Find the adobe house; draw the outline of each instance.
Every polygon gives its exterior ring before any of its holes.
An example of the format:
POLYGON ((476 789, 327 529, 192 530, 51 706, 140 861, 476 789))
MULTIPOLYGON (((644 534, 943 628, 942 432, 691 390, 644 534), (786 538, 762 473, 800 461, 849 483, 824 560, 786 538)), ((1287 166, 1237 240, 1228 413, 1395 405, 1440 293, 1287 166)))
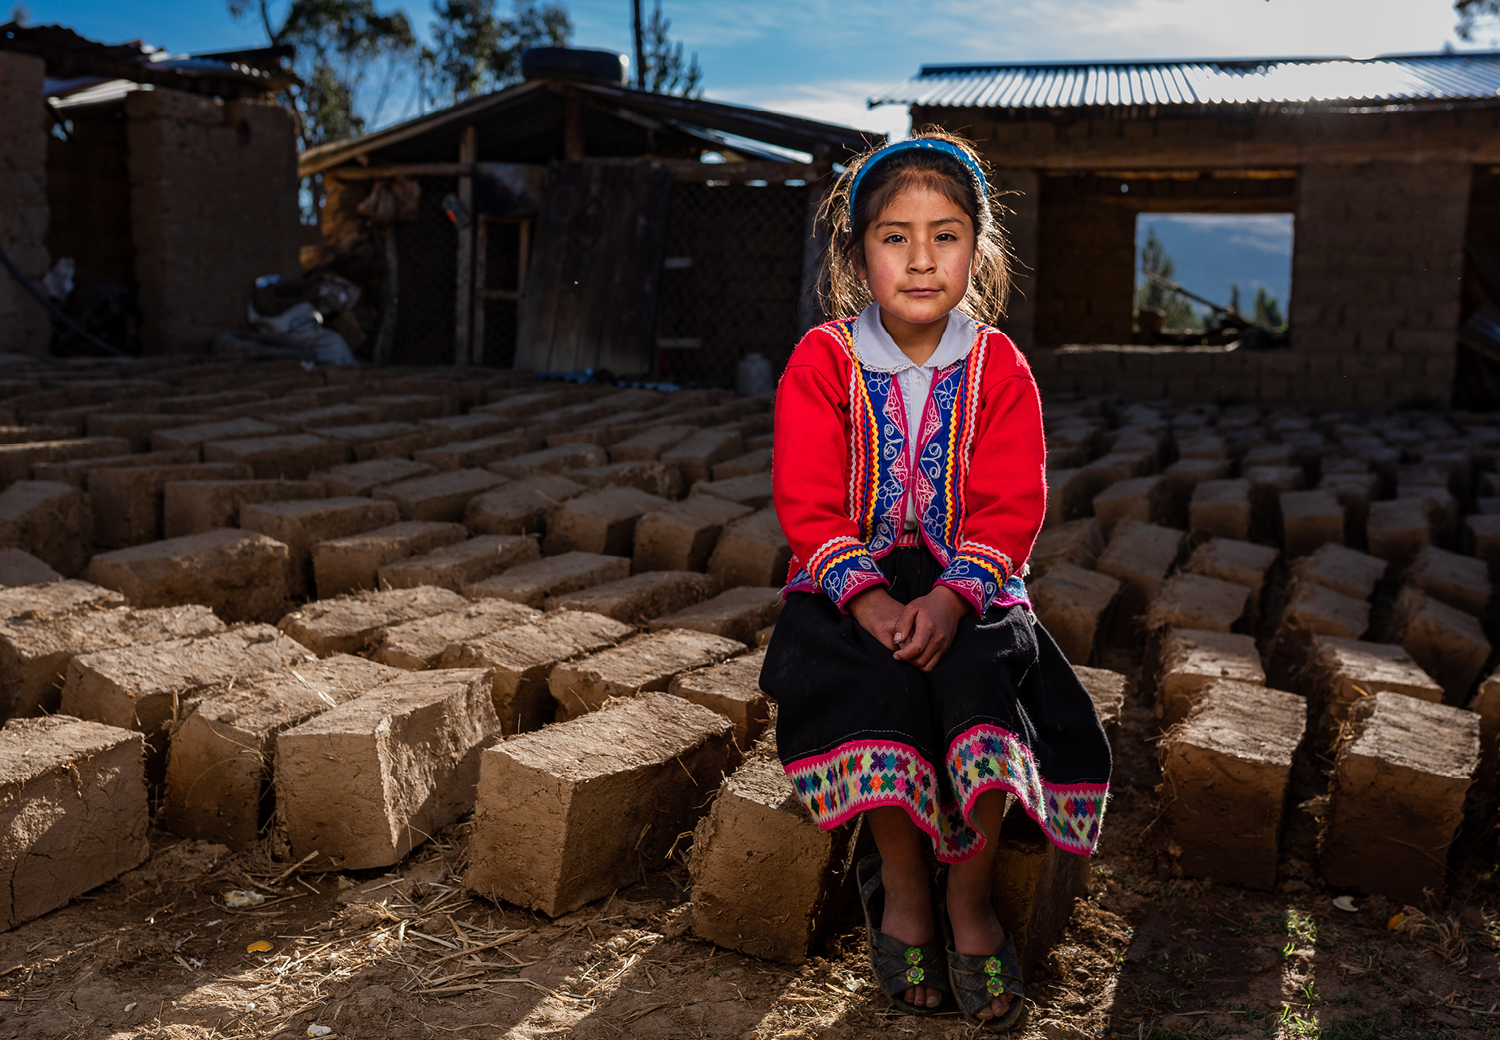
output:
POLYGON ((1012 211, 1005 222, 1022 269, 1006 328, 1028 354, 1044 391, 1124 394, 1133 397, 1353 406, 1450 403, 1459 366, 1459 329, 1471 312, 1500 292, 1500 220, 1500 54, 1487 52, 1352 59, 934 65, 869 103, 909 105, 914 128, 934 123, 977 140, 1012 211), (1291 213, 1294 221, 1289 350, 1131 346, 1137 215, 1144 212, 1291 213))
POLYGON ((358 138, 308 149, 300 158, 300 174, 320 178, 327 268, 360 283, 367 306, 361 325, 370 340, 358 352, 379 363, 485 365, 544 371, 598 370, 688 383, 731 381, 743 356, 758 351, 779 370, 803 330, 819 319, 812 287, 820 254, 813 217, 833 167, 879 136, 766 110, 639 91, 626 86, 622 56, 604 51, 542 47, 526 53, 523 82, 358 138))
MULTIPOLYGON (((137 43, 113 46, 90 41, 60 26, 27 27, 0 24, 0 247, 27 278, 37 284, 57 259, 73 257, 79 283, 119 287, 133 298, 141 321, 129 346, 147 353, 202 353, 219 330, 244 327, 253 280, 263 274, 297 275, 301 234, 294 128, 289 113, 269 99, 287 80, 281 64, 291 48, 173 57, 137 43)), ((45 355, 51 339, 51 319, 9 272, 0 269, 0 351, 45 355)))

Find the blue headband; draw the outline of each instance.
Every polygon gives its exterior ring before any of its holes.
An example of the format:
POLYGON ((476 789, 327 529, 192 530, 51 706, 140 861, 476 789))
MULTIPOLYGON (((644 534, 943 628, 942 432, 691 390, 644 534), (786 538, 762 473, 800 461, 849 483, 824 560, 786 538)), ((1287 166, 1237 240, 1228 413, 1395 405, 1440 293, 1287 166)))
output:
POLYGON ((973 174, 977 182, 981 206, 987 193, 987 182, 978 164, 965 150, 947 141, 928 138, 915 138, 894 143, 875 152, 860 168, 854 178, 850 191, 849 213, 851 224, 855 213, 857 193, 866 174, 881 161, 897 153, 914 149, 929 149, 945 153, 961 161, 973 174))

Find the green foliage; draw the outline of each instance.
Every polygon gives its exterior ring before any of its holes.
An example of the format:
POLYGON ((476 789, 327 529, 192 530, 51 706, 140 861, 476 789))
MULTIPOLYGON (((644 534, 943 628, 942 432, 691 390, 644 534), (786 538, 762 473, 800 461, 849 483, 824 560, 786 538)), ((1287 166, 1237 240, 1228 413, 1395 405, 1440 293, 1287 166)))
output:
POLYGON ((651 92, 697 98, 702 96, 701 82, 703 75, 696 53, 685 63, 682 42, 673 43, 669 37, 670 21, 662 12, 661 0, 656 0, 651 17, 643 27, 643 80, 645 89, 651 92))
POLYGON ((1267 292, 1264 285, 1258 286, 1254 304, 1254 324, 1272 330, 1280 330, 1286 326, 1286 322, 1281 310, 1279 302, 1276 297, 1267 292))
POLYGON ((356 111, 355 100, 369 80, 379 80, 369 117, 377 121, 398 71, 417 54, 416 39, 407 17, 400 10, 385 15, 376 8, 374 0, 290 0, 278 22, 272 15, 272 0, 227 0, 229 12, 235 19, 257 17, 271 45, 290 44, 296 48, 295 69, 301 83, 289 89, 282 100, 297 116, 301 141, 304 147, 353 136, 365 132, 366 116, 356 111))
POLYGON ((1493 20, 1500 16, 1500 0, 1455 0, 1454 9, 1459 16, 1459 20, 1455 28, 1457 35, 1465 41, 1472 41, 1476 25, 1483 20, 1493 20))
POLYGON ((1295 908, 1288 908, 1286 912, 1285 921, 1286 934, 1304 945, 1316 946, 1318 938, 1318 927, 1316 922, 1310 914, 1295 908))
POLYGON ((574 31, 566 9, 560 3, 515 0, 510 18, 498 15, 494 0, 432 0, 434 49, 425 57, 424 72, 428 80, 427 93, 432 101, 457 102, 507 85, 521 79, 521 57, 526 49, 537 46, 566 46, 574 31))
POLYGON ((1145 277, 1144 272, 1151 272, 1170 280, 1175 278, 1175 263, 1164 247, 1153 228, 1148 228, 1147 239, 1141 250, 1141 269, 1143 276, 1135 291, 1135 305, 1137 310, 1144 307, 1165 311, 1164 327, 1176 329, 1201 327, 1202 322, 1189 301, 1184 297, 1145 277))

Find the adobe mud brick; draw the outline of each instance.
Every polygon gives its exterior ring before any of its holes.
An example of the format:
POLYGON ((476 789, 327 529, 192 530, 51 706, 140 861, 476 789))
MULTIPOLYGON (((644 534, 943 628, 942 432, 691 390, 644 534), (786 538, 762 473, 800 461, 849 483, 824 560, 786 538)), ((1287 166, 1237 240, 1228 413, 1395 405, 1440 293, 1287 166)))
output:
POLYGON ((1122 583, 1116 578, 1067 563, 1058 563, 1049 567, 1044 576, 1027 586, 1036 615, 1070 663, 1077 665, 1086 664, 1092 656, 1101 632, 1106 629, 1111 608, 1121 592, 1122 583))
POLYGON ((1105 538, 1097 519, 1087 517, 1044 528, 1038 537, 1028 560, 1030 569, 1029 580, 1043 577, 1050 567, 1060 563, 1067 563, 1086 569, 1093 569, 1105 546, 1105 538))
POLYGON ((1279 557, 1279 552, 1274 548, 1234 539, 1214 538, 1196 547, 1184 567, 1188 572, 1244 585, 1252 591, 1250 601, 1252 608, 1257 606, 1263 594, 1268 573, 1279 557))
POLYGON ((490 599, 382 628, 377 633, 367 653, 376 661, 407 670, 422 670, 437 666, 445 650, 453 644, 496 632, 509 626, 538 622, 544 617, 540 611, 504 600, 490 599))
POLYGON ((41 463, 32 467, 32 479, 64 482, 87 491, 88 476, 97 469, 166 465, 176 465, 200 462, 201 458, 197 449, 180 450, 152 452, 50 463, 41 463))
POLYGON ((659 459, 662 453, 698 432, 699 426, 692 424, 668 424, 653 426, 609 446, 610 461, 615 463, 627 461, 654 461, 659 459))
POLYGON ((1471 712, 1395 693, 1381 692, 1360 700, 1351 711, 1352 737, 1341 747, 1334 767, 1325 826, 1319 842, 1321 873, 1328 885, 1384 895, 1400 903, 1422 904, 1425 888, 1440 902, 1444 897, 1449 846, 1462 821, 1464 800, 1479 760, 1479 716, 1471 712))
POLYGON ((1164 728, 1173 725, 1188 715, 1201 698, 1202 692, 1211 683, 1224 679, 1264 687, 1266 678, 1254 638, 1248 635, 1207 630, 1179 629, 1167 634, 1162 642, 1156 679, 1156 713, 1164 728))
POLYGON ((355 403, 368 408, 375 413, 378 422, 419 422, 423 420, 454 415, 458 409, 458 403, 450 397, 432 395, 406 394, 356 398, 355 403))
POLYGON ((1223 479, 1229 476, 1230 464, 1227 459, 1184 458, 1164 469, 1164 476, 1170 489, 1173 511, 1180 524, 1186 520, 1192 496, 1197 485, 1204 482, 1223 479))
POLYGON ((1117 578, 1123 585, 1117 609, 1117 629, 1133 628, 1134 619, 1144 613, 1148 605, 1160 591, 1168 573, 1182 552, 1185 537, 1182 531, 1125 519, 1116 525, 1108 545, 1099 558, 1097 568, 1099 572, 1117 578))
POLYGON ((530 731, 553 721, 558 709, 548 689, 548 676, 556 665, 572 657, 595 652, 611 646, 631 633, 632 627, 597 614, 564 611, 553 613, 534 623, 515 625, 451 643, 444 651, 438 663, 441 668, 481 668, 493 670, 493 707, 507 733, 530 731))
POLYGON ((686 487, 696 481, 709 481, 712 477, 712 466, 744 454, 743 435, 737 427, 711 427, 699 431, 662 452, 658 459, 679 473, 682 485, 686 487))
POLYGON ((642 516, 635 527, 633 565, 635 571, 668 570, 703 571, 725 524, 751 513, 751 507, 705 495, 698 495, 642 516))
POLYGON ((59 617, 72 612, 84 610, 102 610, 125 606, 126 599, 116 591, 75 579, 66 579, 41 585, 10 588, 0 588, 0 620, 8 620, 20 617, 59 617))
POLYGON ((1464 703, 1490 654, 1491 646, 1477 618, 1442 602, 1413 586, 1407 584, 1403 589, 1393 610, 1392 623, 1392 641, 1401 643, 1416 663, 1445 690, 1445 699, 1452 703, 1464 703))
POLYGON ((1250 483, 1246 479, 1213 480, 1200 483, 1194 488, 1189 507, 1189 528, 1192 533, 1243 541, 1249 538, 1252 527, 1253 513, 1250 495, 1250 483))
POLYGON ((1369 627, 1369 604, 1363 600, 1337 591, 1325 585, 1309 581, 1298 581, 1291 584, 1281 621, 1282 629, 1293 628, 1311 635, 1330 635, 1348 638, 1360 638, 1369 627))
POLYGON ((323 498, 326 494, 323 485, 315 481, 255 480, 189 480, 169 481, 163 488, 162 500, 163 506, 162 528, 165 538, 175 538, 221 528, 238 527, 241 507, 250 504, 323 498))
POLYGON ((1105 487, 1094 473, 1086 473, 1081 469, 1052 466, 1047 469, 1045 478, 1047 487, 1044 528, 1091 515, 1092 497, 1105 487))
POLYGON ((1122 711, 1129 683, 1123 674, 1105 669, 1080 666, 1074 666, 1074 671, 1093 703, 1100 722, 1110 740, 1114 741, 1122 711))
POLYGON ((629 575, 629 558, 582 552, 570 552, 519 565, 499 574, 466 587, 462 593, 472 599, 499 598, 535 607, 540 606, 549 598, 561 596, 579 589, 621 579, 629 575))
POLYGON ((651 619, 699 602, 708 596, 713 587, 711 581, 702 573, 679 571, 654 571, 593 586, 549 599, 544 604, 547 609, 566 609, 598 613, 634 625, 644 625, 651 619))
POLYGON ((0 622, 0 711, 5 718, 34 716, 58 711, 59 693, 68 663, 76 656, 119 647, 157 642, 167 639, 212 634, 226 630, 224 624, 205 606, 189 606, 134 610, 126 608, 80 611, 53 618, 21 618, 0 622))
POLYGON ((155 783, 163 778, 169 729, 189 713, 195 701, 235 683, 311 659, 304 648, 267 625, 250 625, 207 636, 169 640, 78 655, 68 663, 62 690, 62 713, 142 732, 146 742, 149 775, 155 783))
POLYGON ((133 607, 154 607, 197 603, 206 605, 227 622, 276 620, 286 611, 289 598, 290 553, 286 544, 254 532, 222 529, 184 537, 159 541, 93 556, 86 573, 91 582, 121 592, 133 607))
POLYGON ((1500 566, 1500 513, 1484 513, 1471 515, 1465 519, 1465 541, 1477 557, 1484 560, 1494 569, 1500 566))
POLYGON ((1371 502, 1366 527, 1366 539, 1369 552, 1390 562, 1398 568, 1403 568, 1433 541, 1428 508, 1425 500, 1413 498, 1398 498, 1394 500, 1371 502))
POLYGON ((340 465, 310 474, 308 480, 322 484, 328 496, 357 496, 370 497, 375 489, 438 472, 433 466, 403 458, 383 458, 340 465))
POLYGON ((746 649, 740 642, 689 630, 665 630, 636 636, 608 649, 553 667, 548 678, 549 690, 559 705, 557 716, 562 721, 599 709, 610 698, 633 696, 641 692, 667 690, 673 678, 681 672, 718 663, 746 649))
POLYGON ((807 816, 777 757, 773 738, 766 738, 743 765, 726 779, 711 810, 695 827, 691 867, 691 927, 694 934, 721 947, 753 956, 795 964, 803 963, 812 945, 832 924, 851 893, 859 830, 853 821, 824 832, 807 816))
POLYGON ((471 441, 490 437, 506 432, 511 425, 508 421, 492 415, 478 412, 472 412, 467 414, 455 414, 422 419, 421 424, 446 431, 454 434, 454 443, 463 440, 471 441))
POLYGON ((1147 475, 1154 467, 1156 459, 1151 452, 1111 452, 1080 467, 1095 488, 1089 497, 1118 482, 1147 475))
POLYGON ((1317 751, 1332 752, 1342 726, 1349 720, 1352 707, 1361 699, 1379 692, 1400 694, 1435 703, 1443 700, 1443 689, 1413 660, 1403 646, 1319 635, 1313 639, 1313 651, 1305 676, 1311 726, 1318 739, 1317 751))
POLYGON ((1459 509, 1456 499, 1447 488, 1427 486, 1399 487, 1396 500, 1412 500, 1422 503, 1426 509, 1434 541, 1449 545, 1456 533, 1459 509))
POLYGON ((294 594, 300 596, 307 594, 314 588, 312 549, 316 543, 366 532, 395 523, 398 519, 398 509, 394 503, 353 496, 345 497, 248 504, 241 508, 240 524, 245 530, 258 532, 287 545, 290 562, 289 576, 294 594))
POLYGON ((592 489, 604 489, 618 487, 632 487, 647 493, 671 500, 681 497, 682 489, 676 471, 659 462, 649 461, 627 461, 618 463, 566 471, 564 475, 592 489))
POLYGON ((530 450, 532 439, 523 431, 514 431, 475 439, 455 442, 435 447, 417 450, 413 454, 413 460, 435 471, 448 471, 467 468, 482 468, 492 462, 510 458, 530 450))
POLYGON ((1422 589, 1435 599, 1477 617, 1483 614, 1492 596, 1492 587, 1487 562, 1472 556, 1464 556, 1439 548, 1428 546, 1422 550, 1406 570, 1405 581, 1422 589))
POLYGON ((1319 584, 1353 598, 1368 600, 1388 569, 1388 561, 1379 557, 1366 554, 1340 545, 1329 544, 1293 563, 1292 576, 1298 581, 1319 584))
POLYGON ((14 482, 30 479, 34 465, 118 456, 129 452, 129 443, 122 438, 106 437, 5 444, 0 444, 0 489, 14 482))
POLYGON ((463 522, 473 534, 516 535, 535 533, 542 530, 545 519, 555 506, 585 492, 585 486, 563 476, 549 474, 524 478, 475 497, 466 506, 463 522))
POLYGON ((89 436, 106 436, 119 437, 127 441, 131 452, 144 452, 150 449, 153 430, 200 424, 211 420, 209 416, 181 413, 172 415, 155 413, 120 413, 98 412, 87 416, 86 429, 89 436))
POLYGON ((992 897, 997 914, 1015 938, 1018 959, 1025 974, 1033 973, 1042 956, 1063 938, 1076 901, 1086 896, 1091 872, 1090 857, 1060 850, 1025 812, 1014 811, 1007 813, 997 838, 992 878, 992 897))
POLYGON ((791 556, 790 548, 777 519, 774 509, 766 508, 729 523, 723 528, 718 542, 708 561, 708 573, 720 588, 745 585, 780 586, 785 583, 791 556))
POLYGON ((783 603, 779 590, 767 587, 739 586, 725 591, 707 600, 649 619, 650 631, 677 628, 688 629, 721 636, 754 646, 759 631, 774 623, 781 610, 783 603))
POLYGON ((376 418, 372 410, 357 405, 338 404, 284 413, 265 415, 264 421, 269 422, 285 432, 313 432, 320 429, 369 423, 376 418))
POLYGON ((1206 686, 1193 713, 1164 740, 1161 817, 1174 845, 1181 850, 1176 862, 1184 874, 1267 891, 1276 881, 1276 861, 1284 801, 1294 755, 1305 733, 1306 702, 1296 694, 1223 679, 1206 686))
POLYGON ((62 716, 8 721, 0 734, 0 879, 0 928, 9 929, 48 912, 140 865, 148 855, 148 804, 142 760, 142 739, 138 733, 62 716))
POLYGON ((457 670, 407 673, 282 733, 276 738, 275 773, 277 813, 295 860, 318 851, 317 865, 341 869, 364 869, 391 865, 474 807, 479 752, 501 734, 490 700, 491 677, 483 670, 457 670))
POLYGON ((339 653, 360 653, 367 649, 384 629, 417 619, 464 609, 468 604, 459 596, 448 590, 432 588, 417 588, 363 593, 310 603, 280 619, 278 628, 319 657, 339 653))
POLYGON ((759 739, 769 723, 771 711, 770 700, 758 685, 766 650, 761 648, 717 664, 684 672, 673 677, 667 688, 670 693, 706 707, 731 720, 734 725, 734 739, 737 747, 746 751, 759 739))
POLYGON ((1497 788, 1500 784, 1500 672, 1495 672, 1483 681, 1468 706, 1468 710, 1478 715, 1480 719, 1481 762, 1476 774, 1476 784, 1479 788, 1477 801, 1481 812, 1488 813, 1494 802, 1497 788))
POLYGON ((446 588, 456 591, 523 563, 538 560, 539 552, 536 539, 528 536, 486 535, 454 542, 442 548, 382 565, 379 572, 381 587, 407 588, 425 585, 446 588))
POLYGON ((748 506, 753 509, 763 509, 770 505, 772 497, 772 480, 769 471, 718 481, 700 481, 691 486, 689 497, 708 496, 748 506))
POLYGON ((679 834, 692 828, 724 774, 737 760, 729 719, 670 694, 649 693, 566 723, 495 744, 481 754, 479 791, 465 887, 489 897, 535 909, 556 918, 637 879, 641 870, 659 868, 679 834))
POLYGON ((1148 632, 1159 633, 1172 628, 1200 629, 1226 632, 1243 630, 1251 590, 1242 585, 1191 573, 1180 573, 1167 580, 1149 606, 1145 621, 1148 632))
POLYGON ((623 487, 577 496, 558 506, 547 517, 543 550, 550 555, 568 552, 583 552, 622 556, 631 555, 637 522, 645 514, 663 509, 671 505, 667 500, 632 487, 623 487))
POLYGON ((1346 542, 1358 541, 1366 530, 1370 503, 1377 498, 1380 487, 1380 478, 1378 474, 1367 472, 1351 473, 1327 473, 1319 483, 1319 489, 1334 495, 1344 509, 1346 520, 1346 542))
POLYGON ((461 469, 419 478, 375 489, 372 494, 375 499, 391 501, 397 505, 402 519, 453 522, 463 521, 468 503, 477 496, 506 483, 506 479, 484 469, 461 469))
POLYGON ((252 475, 248 467, 236 464, 191 464, 183 466, 171 466, 107 469, 92 472, 89 482, 89 495, 93 506, 94 524, 93 539, 99 545, 110 548, 120 548, 151 541, 163 537, 164 489, 168 482, 182 480, 246 480, 252 475))
POLYGON ((1309 554, 1325 544, 1344 544, 1345 516, 1343 508, 1335 497, 1325 490, 1285 491, 1280 495, 1281 525, 1284 555, 1290 560, 1309 554))
POLYGON ((240 463, 248 466, 256 479, 277 479, 304 480, 312 472, 347 462, 349 452, 344 444, 313 434, 286 434, 286 435, 234 440, 210 441, 203 446, 204 461, 240 463))
POLYGON ((1118 521, 1129 518, 1144 523, 1165 523, 1171 520, 1171 500, 1170 489, 1163 476, 1157 475, 1115 482, 1094 496, 1092 503, 1094 515, 1107 536, 1118 521))
POLYGON ((712 479, 716 481, 735 478, 762 472, 769 472, 771 468, 772 454, 768 447, 748 451, 744 454, 714 465, 712 469, 712 479))
POLYGON ((164 428, 154 431, 151 436, 151 448, 156 451, 180 449, 195 449, 201 452, 204 444, 213 441, 221 441, 271 436, 279 432, 278 427, 270 423, 247 417, 240 417, 182 426, 168 423, 164 428))
POLYGON ((606 464, 609 460, 608 452, 598 446, 583 444, 566 444, 491 462, 487 468, 494 473, 513 479, 518 479, 546 474, 559 474, 566 470, 586 468, 606 464))
MULTIPOLYGON (((311 559, 318 599, 322 599, 349 592, 382 588, 381 567, 417 554, 424 553, 465 540, 469 533, 462 524, 422 521, 405 521, 353 535, 319 542, 312 546, 311 559)), ((409 587, 430 582, 415 582, 393 587, 409 587)))
POLYGON ((73 486, 60 482, 23 480, 12 484, 0 493, 0 548, 19 548, 42 560, 62 574, 71 576, 79 572, 88 561, 93 529, 93 516, 89 497, 73 486))
POLYGON ((274 803, 273 770, 276 736, 282 732, 399 676, 401 671, 348 655, 334 655, 321 661, 300 663, 294 667, 237 685, 231 690, 206 698, 172 733, 161 812, 163 825, 174 834, 243 849, 255 843, 268 825, 274 803))
POLYGON ((0 587, 10 587, 41 584, 61 580, 62 576, 50 566, 28 552, 15 548, 0 549, 0 587))

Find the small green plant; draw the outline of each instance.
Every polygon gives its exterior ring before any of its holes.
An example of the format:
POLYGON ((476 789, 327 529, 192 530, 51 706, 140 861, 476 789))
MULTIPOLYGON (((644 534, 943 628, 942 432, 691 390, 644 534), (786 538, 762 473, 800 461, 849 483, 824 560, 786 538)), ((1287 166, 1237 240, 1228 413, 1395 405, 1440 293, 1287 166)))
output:
POLYGON ((1283 1005, 1282 1013, 1279 1020, 1282 1026, 1290 1036, 1314 1038, 1320 1037, 1320 1032, 1318 1024, 1315 1018, 1302 1016, 1294 1011, 1291 1005, 1283 1005))
POLYGON ((1320 999, 1315 990, 1315 985, 1314 980, 1310 979, 1300 987, 1299 991, 1308 1005, 1319 1003, 1320 999))
POLYGON ((1318 929, 1316 921, 1308 914, 1295 908, 1287 908, 1285 919, 1285 930, 1287 935, 1302 944, 1310 946, 1316 946, 1318 938, 1318 929))

